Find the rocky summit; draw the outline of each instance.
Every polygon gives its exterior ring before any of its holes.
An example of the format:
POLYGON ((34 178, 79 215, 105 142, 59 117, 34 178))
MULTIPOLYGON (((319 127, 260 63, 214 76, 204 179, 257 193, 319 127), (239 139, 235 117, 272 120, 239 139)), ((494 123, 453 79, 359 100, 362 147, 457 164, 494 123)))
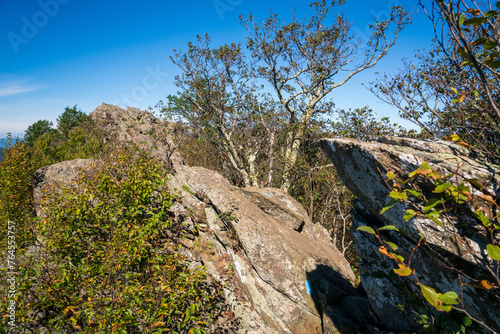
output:
MULTIPOLYGON (((499 192, 500 167, 477 157, 467 148, 439 139, 422 140, 386 137, 370 142, 348 139, 323 139, 319 143, 336 168, 341 179, 356 197, 351 214, 354 245, 360 256, 361 284, 355 287, 356 280, 348 262, 336 248, 325 228, 311 221, 305 209, 286 192, 275 188, 235 187, 219 173, 202 167, 188 166, 177 149, 172 134, 174 127, 147 112, 132 108, 125 110, 116 106, 103 104, 90 114, 95 126, 103 130, 104 140, 142 149, 159 161, 170 173, 165 190, 176 198, 170 210, 171 217, 185 232, 179 240, 184 261, 189 268, 206 267, 212 284, 222 288, 222 304, 206 332, 215 333, 408 333, 421 329, 411 305, 405 304, 410 295, 421 296, 419 284, 431 285, 441 292, 458 291, 467 315, 500 333, 500 304, 495 286, 477 286, 488 273, 484 263, 486 244, 483 227, 477 224, 476 208, 480 203, 463 207, 458 214, 450 215, 450 227, 458 233, 451 233, 425 216, 417 215, 405 222, 404 216, 409 204, 400 202, 381 214, 388 201, 391 190, 385 176, 389 171, 404 180, 424 162, 442 175, 453 174, 456 182, 471 180, 485 185, 484 192, 497 196, 499 192), (399 231, 384 231, 384 241, 398 247, 398 253, 405 259, 411 258, 411 269, 420 274, 418 283, 413 276, 389 275, 396 263, 380 251, 380 241, 373 235, 356 229, 362 225, 375 229, 392 224, 399 231), (456 235, 464 236, 458 241, 456 235)), ((35 208, 38 216, 44 216, 43 195, 61 186, 75 183, 85 173, 100 167, 101 161, 96 158, 61 162, 38 170, 33 181, 35 208)), ((413 179, 422 191, 433 193, 429 179, 422 177, 413 179)))
MULTIPOLYGON (((173 218, 188 228, 195 225, 199 226, 198 233, 187 235, 179 240, 183 246, 181 251, 190 267, 205 265, 212 279, 225 289, 223 294, 227 308, 226 312, 221 312, 213 322, 210 332, 241 333, 346 333, 364 332, 376 328, 370 312, 369 302, 364 293, 354 288, 355 278, 348 262, 335 247, 325 228, 311 221, 303 207, 287 193, 275 188, 237 188, 216 172, 200 167, 188 166, 182 159, 169 136, 169 125, 146 112, 134 108, 122 109, 116 106, 103 104, 90 114, 96 126, 106 130, 107 140, 116 139, 123 143, 131 143, 147 150, 173 172, 168 182, 168 190, 179 198, 171 208, 173 218)), ((43 215, 43 206, 40 202, 43 193, 59 185, 72 183, 84 171, 89 171, 99 164, 99 160, 88 159, 63 162, 45 167, 37 171, 34 182, 34 196, 38 215, 43 215)))

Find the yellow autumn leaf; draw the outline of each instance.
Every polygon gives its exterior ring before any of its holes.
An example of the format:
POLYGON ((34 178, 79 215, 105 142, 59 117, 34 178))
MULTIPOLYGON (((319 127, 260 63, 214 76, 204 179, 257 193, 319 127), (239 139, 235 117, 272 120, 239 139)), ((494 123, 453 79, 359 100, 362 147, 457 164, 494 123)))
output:
POLYGON ((460 138, 457 134, 453 134, 451 135, 445 136, 444 139, 449 141, 453 141, 454 142, 459 140, 460 138))
POLYGON ((410 268, 403 264, 399 263, 399 265, 398 263, 399 269, 393 269, 393 270, 397 275, 402 276, 407 276, 411 275, 412 271, 410 268))
POLYGON ((165 323, 161 321, 158 321, 149 326, 151 328, 159 327, 160 326, 164 326, 165 324, 165 323))

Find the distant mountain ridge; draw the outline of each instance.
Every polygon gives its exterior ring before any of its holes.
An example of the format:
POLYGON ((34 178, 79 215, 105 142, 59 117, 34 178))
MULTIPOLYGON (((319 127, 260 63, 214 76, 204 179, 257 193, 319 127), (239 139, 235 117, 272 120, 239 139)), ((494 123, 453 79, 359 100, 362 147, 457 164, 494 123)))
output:
POLYGON ((6 145, 6 142, 7 138, 0 138, 0 162, 3 161, 3 152, 6 145))
POLYGON ((5 148, 6 146, 6 144, 7 138, 0 138, 0 148, 5 148))

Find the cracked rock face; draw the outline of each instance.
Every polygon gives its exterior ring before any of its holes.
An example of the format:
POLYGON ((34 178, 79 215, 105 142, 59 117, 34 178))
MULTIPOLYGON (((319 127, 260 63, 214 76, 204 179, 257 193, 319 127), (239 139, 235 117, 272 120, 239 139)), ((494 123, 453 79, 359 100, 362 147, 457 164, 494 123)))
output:
MULTIPOLYGON (((405 223, 403 216, 408 208, 405 204, 399 203, 382 215, 379 214, 388 201, 390 191, 382 177, 390 170, 395 171, 398 177, 403 180, 424 161, 443 176, 458 171, 458 182, 467 179, 478 179, 494 197, 498 195, 500 182, 500 166, 470 158, 473 154, 469 150, 453 143, 437 139, 421 140, 403 138, 385 137, 376 142, 364 142, 353 139, 323 139, 319 143, 333 164, 344 183, 357 197, 352 214, 354 227, 368 225, 376 228, 389 224, 397 227, 401 232, 384 232, 385 237, 399 246, 398 252, 407 260, 410 256, 411 250, 415 248, 420 238, 420 233, 424 234, 426 243, 466 274, 462 276, 462 283, 466 284, 472 282, 466 275, 479 281, 490 277, 485 268, 470 253, 470 248, 481 258, 485 253, 486 240, 482 236, 482 230, 474 217, 475 208, 469 206, 461 209, 459 216, 451 219, 452 228, 465 237, 465 243, 460 242, 449 233, 426 217, 416 216, 405 223)), ((368 295, 372 310, 384 326, 392 330, 412 330, 416 326, 396 305, 401 304, 403 293, 400 287, 408 284, 399 277, 391 279, 382 277, 394 267, 394 262, 381 254, 377 249, 381 246, 376 239, 369 234, 353 229, 354 244, 361 257, 362 283, 368 295)), ((465 308, 473 316, 500 332, 500 302, 497 289, 485 290, 475 288, 471 285, 462 286, 456 274, 440 266, 420 246, 412 257, 412 267, 425 278, 420 279, 423 284, 434 286, 441 292, 455 291, 459 296, 463 290, 465 308)), ((435 188, 423 178, 415 180, 423 191, 430 192, 435 188)), ((414 289, 416 284, 410 284, 414 289)))
MULTIPOLYGON (((238 333, 350 333, 365 329, 372 321, 368 308, 368 303, 351 285, 356 280, 349 264, 333 244, 327 231, 321 226, 312 223, 302 206, 284 191, 272 188, 238 188, 233 186, 218 173, 204 168, 186 166, 178 153, 169 151, 171 147, 170 139, 159 140, 154 131, 165 131, 165 124, 146 112, 131 108, 126 111, 118 107, 104 104, 90 114, 94 122, 116 136, 121 141, 152 148, 152 155, 165 162, 166 167, 173 167, 173 173, 168 182, 168 189, 180 198, 171 209, 175 217, 191 229, 197 224, 199 233, 187 235, 180 243, 185 246, 182 251, 191 266, 205 265, 213 278, 225 287, 224 296, 239 324, 238 328, 231 329, 238 333), (342 305, 359 310, 351 313, 342 311, 342 305), (195 241, 199 247, 194 247, 195 241)), ((47 167, 38 173, 34 186, 36 195, 53 180, 71 180, 63 175, 73 175, 78 170, 92 167, 91 161, 65 162, 47 167)), ((217 318, 213 326, 221 325, 227 320, 217 318)), ((213 332, 220 329, 212 328, 213 332)))

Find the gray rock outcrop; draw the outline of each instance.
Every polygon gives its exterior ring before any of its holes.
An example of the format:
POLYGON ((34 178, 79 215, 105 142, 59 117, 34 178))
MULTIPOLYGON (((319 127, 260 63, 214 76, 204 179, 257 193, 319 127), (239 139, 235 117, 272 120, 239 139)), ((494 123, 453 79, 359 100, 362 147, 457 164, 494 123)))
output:
MULTIPOLYGON (((191 266, 206 265, 210 275, 224 287, 224 296, 237 321, 231 330, 238 333, 352 333, 365 330, 367 324, 372 323, 367 301, 353 287, 355 278, 349 264, 333 244, 328 233, 323 227, 312 223, 303 207, 288 194, 278 189, 238 188, 233 186, 218 173, 204 168, 187 166, 173 149, 174 145, 168 137, 169 126, 146 112, 131 108, 126 111, 118 107, 104 104, 90 114, 97 127, 101 127, 121 142, 127 142, 152 151, 152 155, 164 162, 165 166, 173 170, 168 185, 169 191, 175 193, 179 199, 171 209, 173 217, 189 229, 197 225, 199 233, 188 234, 179 241, 184 246, 182 251, 191 266), (342 306, 357 310, 349 313, 343 311, 342 306), (203 247, 212 248, 208 253, 203 247)), ((40 202, 44 190, 52 191, 54 184, 65 181, 72 182, 80 169, 88 169, 97 163, 93 159, 59 163, 39 170, 34 183, 35 199, 40 202)), ((228 319, 218 318, 213 324, 212 333, 228 319)))
MULTIPOLYGON (((460 296, 462 291, 465 310, 472 316, 500 333, 500 302, 498 287, 488 290, 474 287, 474 283, 486 279, 493 280, 480 259, 486 259, 484 229, 473 213, 480 203, 463 207, 456 216, 451 215, 449 227, 463 236, 463 242, 425 216, 418 215, 407 222, 402 218, 409 206, 400 202, 383 214, 379 214, 388 201, 390 190, 383 178, 389 170, 394 171, 400 179, 404 180, 425 161, 442 175, 458 172, 455 180, 478 179, 494 197, 499 195, 500 175, 500 166, 472 159, 472 152, 456 144, 438 139, 422 140, 385 137, 376 142, 364 142, 353 139, 323 139, 319 143, 335 166, 340 177, 357 198, 352 212, 355 246, 361 258, 362 284, 368 295, 371 308, 381 323, 387 328, 394 331, 410 331, 418 328, 410 313, 402 312, 397 305, 402 305, 405 297, 404 289, 421 294, 412 278, 386 277, 396 263, 379 252, 380 243, 373 236, 355 229, 364 224, 376 228, 386 225, 395 225, 402 232, 383 232, 385 237, 399 246, 398 251, 406 260, 417 245, 422 233, 425 238, 426 247, 418 247, 412 257, 412 267, 421 277, 420 282, 437 288, 438 292, 454 291, 460 296), (462 271, 461 282, 456 272, 448 269, 433 259, 439 256, 445 264, 454 266, 462 271)), ((424 191, 431 193, 434 189, 425 178, 414 179, 424 191)))

